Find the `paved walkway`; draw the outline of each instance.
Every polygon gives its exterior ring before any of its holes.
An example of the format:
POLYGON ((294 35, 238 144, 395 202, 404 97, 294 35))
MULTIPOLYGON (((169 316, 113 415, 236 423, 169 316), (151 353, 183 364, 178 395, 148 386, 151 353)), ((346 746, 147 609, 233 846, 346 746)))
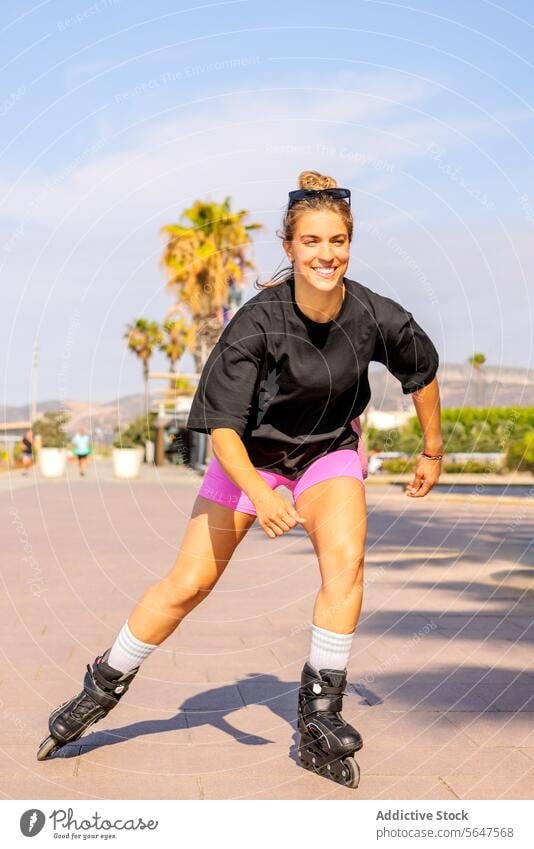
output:
POLYGON ((79 690, 85 664, 110 643, 138 595, 172 563, 200 478, 176 469, 144 470, 142 480, 131 483, 113 481, 106 464, 94 465, 82 481, 71 468, 67 480, 47 482, 19 476, 0 480, 0 507, 5 529, 2 570, 4 592, 0 610, 2 638, 0 788, 4 798, 39 799, 115 798, 450 799, 534 798, 534 669, 532 659, 534 592, 531 563, 534 513, 530 499, 522 504, 469 499, 462 503, 433 493, 418 502, 388 488, 368 487, 369 525, 365 603, 352 654, 345 715, 363 734, 365 745, 358 758, 363 773, 360 788, 351 792, 302 770, 295 762, 295 707, 297 680, 308 650, 311 610, 319 576, 313 552, 302 528, 272 542, 254 526, 215 591, 147 662, 121 705, 82 739, 45 764, 35 760, 36 747, 46 732, 49 711, 79 690))

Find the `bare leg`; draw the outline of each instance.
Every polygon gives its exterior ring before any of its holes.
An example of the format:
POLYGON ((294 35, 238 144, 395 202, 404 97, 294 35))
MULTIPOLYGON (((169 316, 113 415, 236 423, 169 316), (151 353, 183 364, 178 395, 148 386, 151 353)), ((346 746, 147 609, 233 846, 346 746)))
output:
POLYGON ((235 511, 198 496, 174 565, 166 577, 152 585, 144 594, 128 618, 129 628, 137 639, 152 645, 158 645, 170 635, 186 615, 204 599, 215 585, 242 539, 255 520, 255 516, 235 511))
MULTIPOLYGON (((321 663, 321 652, 314 647, 313 632, 310 659, 303 667, 298 697, 298 727, 301 735, 298 751, 300 761, 306 768, 330 777, 343 786, 355 788, 359 782, 359 768, 353 756, 363 745, 362 735, 351 725, 344 720, 341 712, 343 695, 347 680, 345 648, 338 652, 330 648, 336 639, 343 643, 342 634, 352 635, 361 611, 363 591, 363 571, 366 518, 364 485, 358 480, 347 476, 335 478, 316 484, 303 492, 297 500, 297 509, 307 520, 305 527, 314 546, 319 562, 322 584, 315 601, 313 624, 327 632, 331 642, 323 653, 326 662, 321 663)), ((349 650, 352 639, 348 636, 349 650)))
POLYGON ((360 615, 363 596, 363 573, 365 541, 367 526, 364 484, 349 476, 335 478, 316 484, 303 492, 297 500, 297 510, 307 521, 305 527, 318 557, 322 584, 315 601, 313 623, 318 627, 341 634, 348 634, 353 632, 360 615))

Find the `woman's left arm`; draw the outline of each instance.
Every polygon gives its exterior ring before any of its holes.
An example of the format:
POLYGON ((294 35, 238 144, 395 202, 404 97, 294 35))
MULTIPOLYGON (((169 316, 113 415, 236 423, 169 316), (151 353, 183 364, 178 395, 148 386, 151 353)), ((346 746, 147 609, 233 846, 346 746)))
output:
MULTIPOLYGON (((443 453, 443 449, 441 433, 441 410, 439 388, 437 378, 434 378, 429 384, 411 394, 424 438, 424 453, 431 455, 438 455, 443 453)), ((409 497, 424 497, 438 481, 441 471, 441 460, 429 459, 420 455, 414 471, 414 477, 405 492, 409 497)))

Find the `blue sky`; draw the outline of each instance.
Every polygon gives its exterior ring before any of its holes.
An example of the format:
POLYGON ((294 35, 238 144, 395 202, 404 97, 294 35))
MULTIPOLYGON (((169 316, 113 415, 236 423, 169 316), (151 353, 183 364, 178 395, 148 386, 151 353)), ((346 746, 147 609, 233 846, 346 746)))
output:
MULTIPOLYGON (((197 197, 220 200, 227 195, 266 226, 256 238, 255 260, 265 280, 283 258, 276 232, 285 200, 301 169, 318 169, 352 188, 357 224, 349 276, 404 304, 434 339, 444 363, 461 363, 476 350, 484 352, 492 366, 532 365, 532 283, 534 220, 533 7, 527 2, 399 3, 354 0, 330 3, 245 0, 218 3, 109 0, 62 2, 5 3, 1 23, 0 251, 2 302, 7 320, 0 347, 5 369, 2 394, 6 404, 28 401, 33 338, 40 341, 39 397, 108 400, 140 389, 140 368, 121 340, 126 321, 141 315, 161 320, 171 302, 160 263, 163 242, 158 232, 197 197)), ((152 366, 164 368, 164 360, 156 356, 152 366)))

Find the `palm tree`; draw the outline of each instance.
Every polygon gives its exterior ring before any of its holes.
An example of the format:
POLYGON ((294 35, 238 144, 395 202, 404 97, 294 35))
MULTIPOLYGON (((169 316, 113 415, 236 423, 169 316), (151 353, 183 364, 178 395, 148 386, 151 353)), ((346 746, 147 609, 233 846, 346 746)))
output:
POLYGON ((224 326, 225 308, 229 305, 229 287, 243 285, 245 270, 254 268, 254 264, 246 257, 251 240, 249 233, 263 225, 255 223, 245 225, 244 220, 248 214, 247 210, 232 212, 230 206, 230 198, 226 197, 222 204, 207 201, 197 201, 181 215, 181 220, 185 223, 165 225, 161 230, 168 238, 162 261, 168 276, 168 287, 177 297, 178 303, 186 306, 191 316, 191 323, 188 345, 194 359, 196 371, 201 371, 224 326))
POLYGON ((467 359, 474 370, 476 377, 476 384, 478 389, 477 396, 481 406, 484 406, 485 397, 484 386, 484 378, 482 368, 486 361, 486 357, 483 353, 477 352, 467 359))
POLYGON ((124 338, 127 340, 128 348, 140 358, 142 365, 144 385, 145 403, 145 415, 148 419, 149 407, 149 386, 148 382, 149 374, 149 361, 153 353, 155 348, 159 347, 163 338, 161 330, 157 322, 148 320, 143 318, 139 318, 127 326, 124 338))
POLYGON ((181 317, 173 318, 167 318, 163 325, 163 333, 159 348, 167 357, 170 363, 169 370, 172 374, 176 372, 176 363, 183 355, 186 349, 188 342, 189 330, 186 318, 182 315, 181 317))

